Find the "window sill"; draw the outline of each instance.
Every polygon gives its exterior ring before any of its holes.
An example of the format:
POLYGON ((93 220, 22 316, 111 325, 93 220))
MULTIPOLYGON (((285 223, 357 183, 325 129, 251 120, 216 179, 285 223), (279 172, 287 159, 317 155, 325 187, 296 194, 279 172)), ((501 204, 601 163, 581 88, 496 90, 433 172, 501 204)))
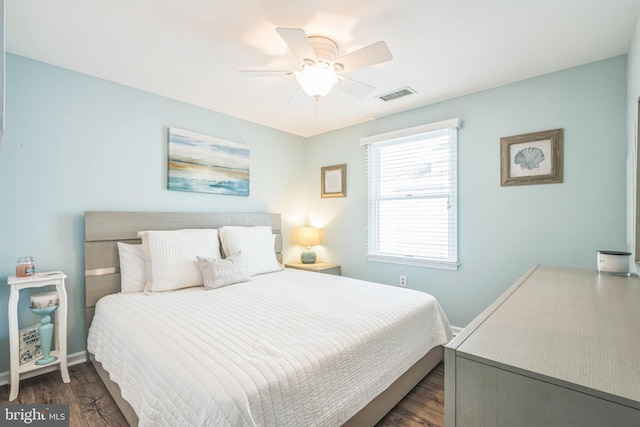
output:
POLYGON ((388 263, 434 268, 455 271, 458 269, 459 263, 452 261, 439 261, 421 258, 401 256, 396 256, 373 254, 368 254, 366 258, 370 261, 388 263))

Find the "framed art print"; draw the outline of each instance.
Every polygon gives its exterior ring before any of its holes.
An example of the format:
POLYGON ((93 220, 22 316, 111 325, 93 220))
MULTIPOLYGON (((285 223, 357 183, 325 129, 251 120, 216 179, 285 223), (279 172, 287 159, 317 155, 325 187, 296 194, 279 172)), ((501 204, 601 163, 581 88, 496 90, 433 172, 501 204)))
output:
POLYGON ((249 196, 250 182, 250 149, 248 145, 198 133, 171 127, 168 131, 168 189, 171 190, 243 196, 249 196))
POLYGON ((346 164, 340 165, 321 167, 321 197, 325 198, 346 197, 346 164))
POLYGON ((501 186, 559 183, 563 181, 562 147, 563 143, 563 128, 554 130, 544 131, 501 138, 501 186))

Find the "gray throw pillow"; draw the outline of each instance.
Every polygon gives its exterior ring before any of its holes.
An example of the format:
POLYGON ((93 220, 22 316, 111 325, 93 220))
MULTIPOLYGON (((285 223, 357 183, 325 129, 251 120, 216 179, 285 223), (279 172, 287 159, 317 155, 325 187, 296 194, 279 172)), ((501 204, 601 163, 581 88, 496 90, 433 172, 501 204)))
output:
POLYGON ((214 289, 233 284, 243 282, 250 280, 249 272, 246 266, 241 251, 224 259, 217 259, 197 256, 198 265, 203 277, 204 287, 208 289, 214 289))

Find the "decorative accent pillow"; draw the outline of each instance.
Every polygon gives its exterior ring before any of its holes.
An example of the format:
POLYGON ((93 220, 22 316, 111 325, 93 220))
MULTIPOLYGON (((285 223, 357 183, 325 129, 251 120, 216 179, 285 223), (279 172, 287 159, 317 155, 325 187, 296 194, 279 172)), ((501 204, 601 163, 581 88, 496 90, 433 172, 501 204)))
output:
POLYGON ((196 257, 201 256, 212 258, 220 258, 220 249, 217 229, 185 229, 183 230, 159 231, 144 231, 137 233, 142 240, 142 248, 146 263, 146 278, 145 293, 168 291, 197 286, 202 286, 203 282, 196 257))
POLYGON ((198 256, 197 258, 199 267, 204 281, 204 287, 208 289, 213 289, 222 287, 236 283, 245 282, 251 280, 243 258, 242 253, 237 253, 224 259, 217 259, 198 256))
POLYGON ((220 239, 225 256, 228 257, 232 254, 241 252, 250 275, 251 276, 258 274, 279 271, 283 269, 282 265, 278 263, 275 253, 274 246, 274 239, 271 226, 256 226, 252 227, 232 226, 224 226, 219 229, 220 239))
POLYGON ((142 244, 129 244, 122 242, 117 242, 119 258, 121 281, 121 293, 127 293, 142 292, 146 284, 146 262, 142 250, 142 244))

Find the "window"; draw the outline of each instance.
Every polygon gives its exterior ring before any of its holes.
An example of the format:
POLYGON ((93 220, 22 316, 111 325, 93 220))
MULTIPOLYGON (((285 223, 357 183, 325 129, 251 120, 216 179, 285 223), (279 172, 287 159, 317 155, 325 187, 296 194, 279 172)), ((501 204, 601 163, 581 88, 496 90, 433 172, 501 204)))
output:
POLYGON ((361 139, 361 145, 366 146, 368 193, 368 235, 367 256, 369 260, 456 270, 458 265, 457 242, 457 130, 460 122, 458 118, 361 139))

